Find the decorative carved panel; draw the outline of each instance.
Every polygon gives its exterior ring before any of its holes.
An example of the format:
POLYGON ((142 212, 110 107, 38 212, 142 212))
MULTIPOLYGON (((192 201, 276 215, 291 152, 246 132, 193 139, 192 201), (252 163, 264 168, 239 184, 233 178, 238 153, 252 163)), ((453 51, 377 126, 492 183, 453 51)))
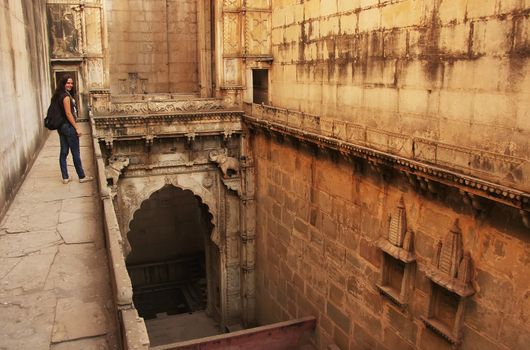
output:
POLYGON ((243 0, 224 0, 223 3, 223 9, 226 10, 236 10, 240 8, 241 6, 241 1, 243 0))
POLYGON ((224 58, 224 85, 231 86, 237 86, 241 84, 241 64, 240 59, 234 58, 224 58))
POLYGON ((87 59, 87 78, 86 80, 88 84, 88 88, 97 88, 103 86, 104 76, 103 59, 97 58, 87 59))
POLYGON ((225 55, 235 55, 240 54, 241 50, 241 32, 240 17, 239 13, 235 13, 225 12, 223 15, 223 50, 225 55))
POLYGON ((48 4, 47 11, 50 33, 51 58, 69 58, 78 57, 83 54, 83 48, 82 46, 83 40, 82 36, 83 32, 81 24, 81 15, 80 11, 76 10, 77 8, 70 5, 54 4, 48 4))
POLYGON ((89 8, 85 8, 85 17, 87 54, 90 55, 102 55, 102 33, 101 29, 102 25, 101 20, 101 16, 102 8, 89 8))
POLYGON ((271 14, 268 12, 255 11, 257 12, 247 12, 245 20, 245 46, 246 54, 251 55, 271 55, 271 14))
POLYGON ((261 9, 269 9, 271 5, 271 0, 245 0, 245 6, 246 8, 261 9))

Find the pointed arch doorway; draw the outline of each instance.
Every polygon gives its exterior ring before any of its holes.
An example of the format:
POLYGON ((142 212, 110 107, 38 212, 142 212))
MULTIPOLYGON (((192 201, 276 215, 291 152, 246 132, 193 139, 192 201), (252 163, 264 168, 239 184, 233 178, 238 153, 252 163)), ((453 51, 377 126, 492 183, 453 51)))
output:
POLYGON ((213 227, 211 214, 207 205, 192 192, 170 185, 165 185, 144 201, 135 213, 129 225, 130 230, 127 236, 132 250, 126 258, 127 267, 133 286, 133 299, 140 316, 147 321, 187 313, 203 312, 218 323, 220 318, 219 273, 219 249, 210 238, 213 227))

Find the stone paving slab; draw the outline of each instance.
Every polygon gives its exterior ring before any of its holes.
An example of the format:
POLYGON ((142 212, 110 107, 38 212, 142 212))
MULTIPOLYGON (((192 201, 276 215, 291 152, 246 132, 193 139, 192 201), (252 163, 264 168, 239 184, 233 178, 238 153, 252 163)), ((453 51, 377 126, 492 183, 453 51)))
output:
MULTIPOLYGON (((34 163, 4 218, 0 222, 0 350, 50 349, 57 350, 85 349, 90 350, 119 349, 111 287, 105 247, 100 205, 96 182, 78 183, 70 155, 68 159, 70 177, 74 180, 66 185, 62 183, 58 162, 59 144, 57 133, 52 132, 34 163)), ((81 155, 86 174, 95 175, 92 147, 88 124, 82 122, 81 155)))
POLYGON ((55 310, 57 302, 53 291, 45 291, 43 292, 35 293, 4 298, 0 298, 0 312, 1 316, 0 323, 0 349, 18 349, 22 350, 39 349, 48 349, 50 346, 51 334, 54 322, 55 314, 55 310))
POLYGON ((52 336, 52 343, 58 343, 78 339, 103 335, 105 334, 108 327, 103 306, 96 302, 84 302, 75 297, 63 298, 58 300, 52 336), (85 317, 78 316, 83 314, 85 317))

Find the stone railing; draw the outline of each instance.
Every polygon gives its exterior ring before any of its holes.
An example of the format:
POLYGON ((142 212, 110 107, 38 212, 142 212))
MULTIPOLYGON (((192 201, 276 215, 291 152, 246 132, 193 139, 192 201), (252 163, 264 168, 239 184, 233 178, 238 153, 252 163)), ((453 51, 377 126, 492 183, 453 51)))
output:
POLYGON ((244 108, 245 120, 268 130, 280 132, 338 150, 343 153, 350 153, 377 163, 385 163, 415 176, 429 178, 448 184, 456 184, 465 191, 499 201, 521 209, 523 216, 528 217, 530 194, 530 164, 529 160, 439 142, 368 127, 337 119, 318 116, 271 106, 245 103, 244 108))
POLYGON ((133 295, 132 285, 126 268, 124 256, 122 248, 122 239, 112 200, 107 185, 105 171, 105 166, 96 134, 94 119, 90 117, 93 143, 97 172, 97 180, 99 192, 103 208, 103 218, 108 260, 117 319, 121 337, 123 349, 130 350, 143 350, 149 348, 149 341, 145 324, 142 318, 140 318, 137 311, 134 306, 132 297, 133 295))

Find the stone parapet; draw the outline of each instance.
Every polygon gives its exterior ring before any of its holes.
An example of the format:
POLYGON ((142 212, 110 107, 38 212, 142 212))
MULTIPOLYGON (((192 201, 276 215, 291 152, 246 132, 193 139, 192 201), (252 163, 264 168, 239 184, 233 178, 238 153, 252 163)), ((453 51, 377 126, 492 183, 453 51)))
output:
POLYGON ((140 350, 149 348, 149 341, 145 324, 142 318, 139 317, 136 309, 133 303, 133 293, 131 281, 126 266, 123 251, 123 243, 119 227, 112 200, 109 194, 105 172, 105 167, 103 159, 96 135, 95 123, 93 118, 90 118, 91 124, 97 172, 97 181, 101 199, 103 204, 103 223, 109 261, 110 272, 112 277, 111 284, 113 289, 115 310, 119 324, 118 327, 121 333, 123 349, 140 350))
POLYGON ((390 166, 410 176, 414 177, 428 188, 431 181, 458 188, 465 192, 521 209, 523 218, 529 209, 530 199, 528 180, 530 174, 523 170, 529 165, 528 160, 462 147, 450 145, 382 130, 373 129, 345 121, 265 105, 245 104, 245 121, 269 131, 284 134, 316 144, 320 147, 334 149, 341 153, 368 160, 370 164, 390 166))

